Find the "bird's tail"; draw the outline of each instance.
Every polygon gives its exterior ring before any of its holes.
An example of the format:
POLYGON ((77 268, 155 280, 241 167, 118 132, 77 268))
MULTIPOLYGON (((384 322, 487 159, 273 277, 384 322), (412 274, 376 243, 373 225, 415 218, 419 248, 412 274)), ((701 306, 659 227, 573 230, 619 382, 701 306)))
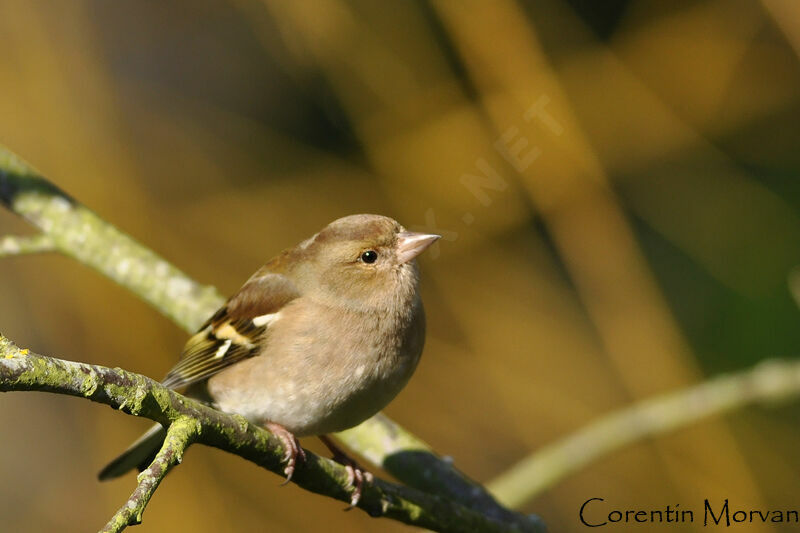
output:
POLYGON ((116 478, 135 468, 141 471, 148 467, 155 457, 161 446, 166 436, 166 431, 160 424, 156 424, 145 433, 126 450, 119 456, 102 469, 98 475, 99 480, 103 481, 116 478))

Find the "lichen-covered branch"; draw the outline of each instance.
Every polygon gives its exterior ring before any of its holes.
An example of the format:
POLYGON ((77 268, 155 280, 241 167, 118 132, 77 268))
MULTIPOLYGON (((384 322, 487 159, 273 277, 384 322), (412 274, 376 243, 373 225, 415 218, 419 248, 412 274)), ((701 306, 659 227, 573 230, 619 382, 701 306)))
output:
MULTIPOLYGON (((264 429, 249 423, 241 417, 226 414, 177 393, 146 377, 120 369, 60 360, 20 349, 0 334, 0 392, 15 391, 43 391, 81 397, 110 406, 126 413, 151 419, 167 427, 172 440, 168 440, 151 466, 139 477, 139 483, 130 500, 115 516, 107 527, 109 531, 119 531, 128 524, 137 522, 150 496, 169 468, 178 462, 183 450, 194 441, 216 447, 240 456, 282 476, 284 451, 279 439, 264 429)), ((376 479, 373 483, 366 485, 357 506, 374 517, 386 517, 412 525, 443 532, 472 531, 478 532, 543 531, 537 520, 520 515, 512 522, 499 521, 443 496, 429 493, 376 479)), ((306 451, 306 459, 297 466, 292 481, 307 490, 350 503, 352 487, 348 486, 346 469, 339 464, 306 451)))
MULTIPOLYGON (((163 259, 110 224, 50 183, 16 155, 0 145, 0 202, 36 226, 52 243, 55 249, 93 268, 139 296, 188 331, 193 332, 224 302, 223 298, 213 287, 199 284, 163 259)), ((447 462, 440 459, 425 444, 399 425, 384 416, 380 416, 340 435, 345 444, 408 485, 452 498, 489 516, 507 519, 517 515, 497 504, 482 486, 470 480, 447 462)))
POLYGON ((539 449, 488 484, 489 489, 500 502, 513 508, 518 507, 539 495, 566 477, 601 457, 629 444, 689 425, 703 418, 724 413, 755 402, 772 402, 800 396, 800 361, 767 360, 748 370, 734 374, 721 376, 683 390, 657 396, 605 416, 561 440, 539 449))
POLYGON ((130 525, 136 525, 142 523, 142 516, 146 506, 158 486, 172 467, 180 463, 184 452, 194 441, 202 428, 198 421, 188 417, 175 419, 169 426, 163 445, 148 468, 141 472, 137 478, 137 486, 131 496, 115 514, 100 533, 118 533, 130 525))
POLYGON ((52 241, 48 235, 41 234, 32 236, 7 236, 0 238, 0 257, 38 253, 51 252, 56 250, 52 241))

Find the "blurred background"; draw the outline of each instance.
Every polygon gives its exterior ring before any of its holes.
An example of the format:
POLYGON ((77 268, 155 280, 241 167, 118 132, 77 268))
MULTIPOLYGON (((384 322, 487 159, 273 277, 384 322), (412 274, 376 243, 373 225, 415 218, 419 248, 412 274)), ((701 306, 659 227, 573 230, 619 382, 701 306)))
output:
MULTIPOLYGON (((266 259, 343 215, 367 211, 392 216, 408 227, 442 233, 440 244, 420 261, 429 322, 427 347, 417 375, 386 412, 481 482, 488 481, 528 453, 617 408, 776 356, 800 354, 800 316, 786 281, 800 261, 800 4, 784 1, 499 0, 491 2, 444 0, 381 3, 364 0, 226 0, 107 2, 99 0, 5 0, 0 3, 0 141, 77 199, 199 280, 230 294, 266 259)), ((742 508, 797 508, 800 434, 797 403, 748 408, 618 451, 556 486, 523 509, 541 514, 552 531, 578 531, 577 508, 590 497, 603 497, 615 508, 701 508, 704 497, 742 508)), ((135 476, 101 485, 97 471, 149 424, 82 400, 32 393, 0 396, 0 531, 96 531, 131 492, 135 476)), ((175 361, 187 335, 155 311, 89 269, 56 254, 0 259, 0 330, 22 347, 73 360, 123 367, 160 379, 175 361)), ((407 531, 407 527, 341 511, 343 505, 302 491, 236 457, 198 445, 158 490, 138 531, 407 531)), ((24 222, 0 211, 0 235, 33 233, 24 222)), ((778 526, 752 526, 747 531, 778 531, 778 526)))

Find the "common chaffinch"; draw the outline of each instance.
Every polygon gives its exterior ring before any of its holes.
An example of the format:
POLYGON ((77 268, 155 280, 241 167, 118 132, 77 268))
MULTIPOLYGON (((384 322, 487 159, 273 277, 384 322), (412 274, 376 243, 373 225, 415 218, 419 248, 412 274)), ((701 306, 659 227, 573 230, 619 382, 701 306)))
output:
MULTIPOLYGON (((440 237, 433 234, 407 232, 398 222, 384 216, 361 214, 338 219, 295 247, 285 250, 265 264, 187 341, 179 361, 161 383, 211 404, 224 412, 235 413, 272 431, 284 443, 287 481, 291 478, 298 456, 305 457, 296 437, 319 436, 348 470, 354 483, 351 505, 358 503, 365 473, 325 436, 357 425, 386 406, 406 384, 417 366, 424 344, 425 319, 418 289, 418 269, 414 259, 440 237)), ((166 435, 162 426, 155 426, 98 474, 101 480, 117 477, 136 467, 143 469, 150 463, 166 435)))

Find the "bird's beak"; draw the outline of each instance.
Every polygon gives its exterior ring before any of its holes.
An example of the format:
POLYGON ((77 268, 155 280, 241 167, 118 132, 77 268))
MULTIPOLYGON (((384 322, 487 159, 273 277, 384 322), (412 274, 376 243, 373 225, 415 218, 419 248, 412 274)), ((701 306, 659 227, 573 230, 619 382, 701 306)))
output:
POLYGON ((420 254, 442 236, 441 235, 410 232, 398 232, 397 255, 398 263, 403 264, 412 260, 420 254))

